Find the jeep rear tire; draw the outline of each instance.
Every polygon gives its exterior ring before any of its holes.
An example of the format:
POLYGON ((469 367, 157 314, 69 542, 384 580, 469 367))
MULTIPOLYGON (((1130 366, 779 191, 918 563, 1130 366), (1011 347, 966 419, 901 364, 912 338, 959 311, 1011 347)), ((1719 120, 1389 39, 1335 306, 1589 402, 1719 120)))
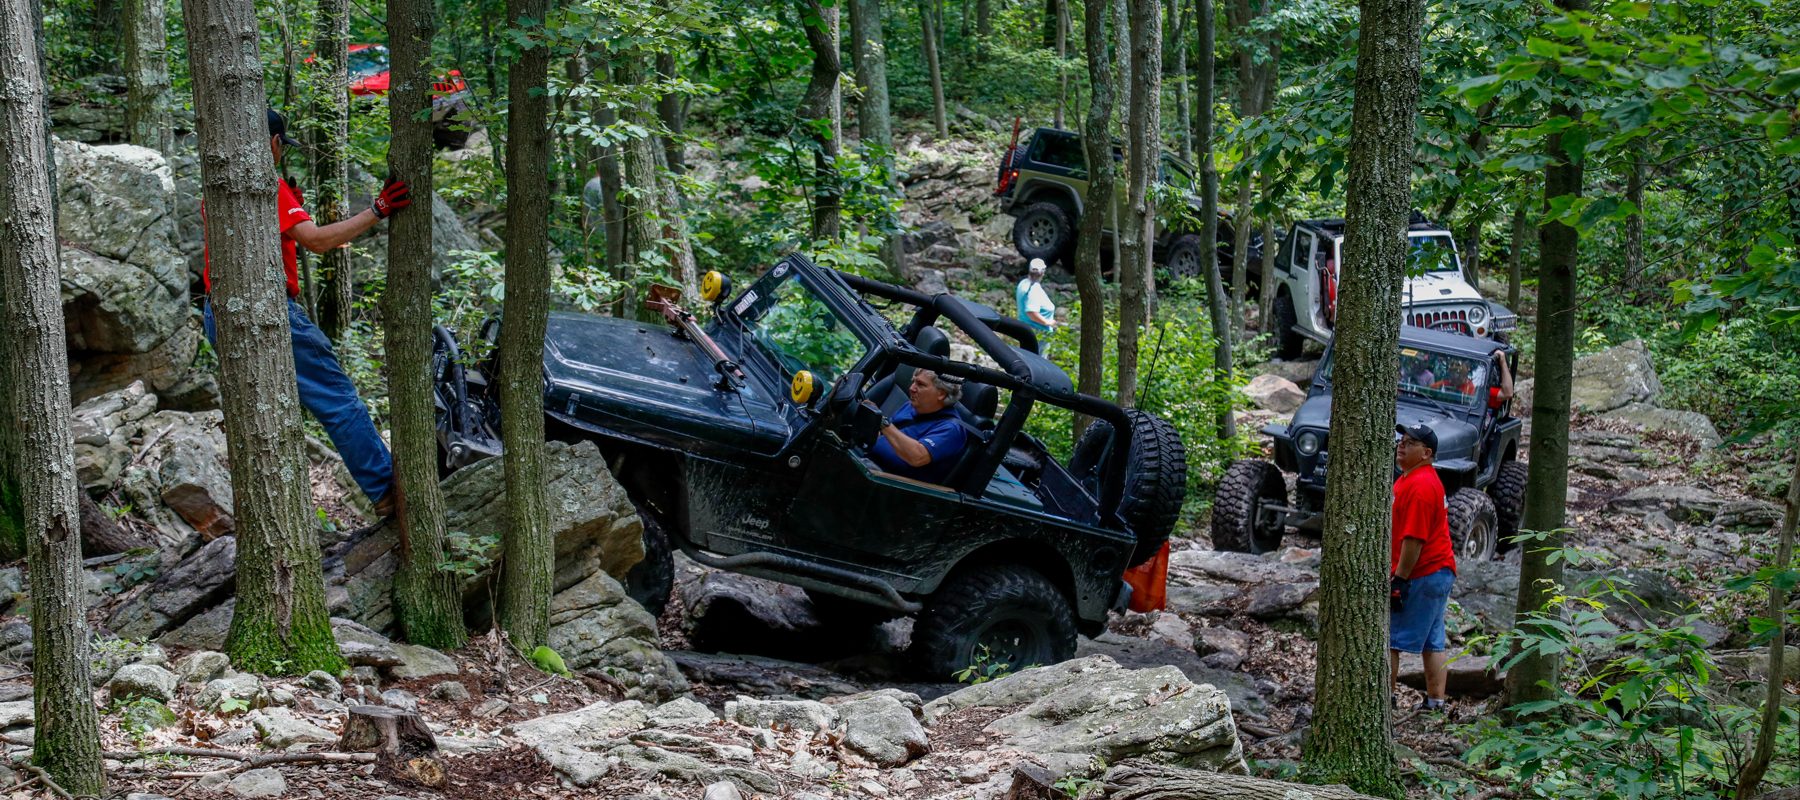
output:
POLYGON ((1017 251, 1026 259, 1041 258, 1047 263, 1053 263, 1065 253, 1072 239, 1072 225, 1069 214, 1061 207, 1052 202, 1037 202, 1025 208, 1016 218, 1013 230, 1013 237, 1017 251))
POLYGON ((1176 238, 1169 248, 1166 260, 1166 265, 1172 278, 1176 280, 1202 277, 1202 238, 1195 234, 1186 234, 1176 238))
POLYGON ((1529 470, 1525 463, 1514 460, 1502 463, 1495 481, 1487 489, 1495 507, 1497 520, 1497 535, 1496 552, 1503 554, 1517 546, 1511 539, 1519 532, 1524 507, 1529 470))
MULTIPOLYGON (((1131 449, 1127 459, 1122 493, 1118 513, 1138 539, 1126 566, 1137 566, 1155 555, 1168 540, 1177 522, 1186 498, 1187 469, 1184 446, 1177 431, 1169 422, 1142 411, 1126 408, 1125 413, 1132 426, 1131 449)), ((1070 459, 1070 473, 1095 496, 1099 496, 1100 478, 1110 460, 1113 431, 1110 423, 1096 419, 1085 430, 1070 459)))
POLYGON ((1010 671, 1059 663, 1075 656, 1077 629, 1069 598, 1039 572, 1016 563, 966 570, 953 575, 942 584, 920 612, 913 629, 910 657, 924 676, 934 680, 954 680, 956 673, 972 666, 1005 664, 1010 671))
POLYGON ((625 584, 626 593, 654 617, 660 618, 672 593, 674 573, 673 555, 670 542, 660 525, 651 515, 640 513, 639 517, 643 522, 643 542, 645 557, 627 572, 625 584))
POLYGON ((1274 329, 1273 334, 1277 344, 1277 355, 1284 360, 1293 360, 1302 354, 1304 339, 1298 329, 1298 320, 1291 293, 1279 292, 1273 302, 1274 329))
POLYGON ((1495 554, 1499 528, 1494 501, 1486 494, 1471 487, 1457 491, 1448 501, 1449 532, 1457 561, 1463 563, 1491 560, 1495 554))
POLYGON ((1287 506, 1287 490, 1280 471, 1271 463, 1255 460, 1239 460, 1230 465, 1217 490, 1212 511, 1212 537, 1214 550, 1261 554, 1279 548, 1285 529, 1280 523, 1258 525, 1263 506, 1287 506))

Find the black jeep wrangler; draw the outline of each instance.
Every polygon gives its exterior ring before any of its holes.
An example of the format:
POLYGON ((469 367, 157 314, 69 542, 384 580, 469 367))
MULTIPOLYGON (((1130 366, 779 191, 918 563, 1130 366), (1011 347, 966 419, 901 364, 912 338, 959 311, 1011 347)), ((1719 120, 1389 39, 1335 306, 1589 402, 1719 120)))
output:
MULTIPOLYGON (((1039 354, 1035 335, 1021 322, 951 294, 929 295, 820 267, 795 254, 777 263, 734 300, 717 272, 704 279, 713 319, 704 329, 677 301, 676 290, 656 291, 646 305, 664 319, 656 323, 573 313, 551 314, 544 351, 544 410, 549 437, 596 441, 645 521, 647 558, 629 576, 628 589, 654 612, 670 594, 670 544, 701 564, 802 586, 827 619, 876 620, 916 613, 911 655, 925 674, 944 679, 984 657, 1018 667, 1059 662, 1073 656, 1078 632, 1094 636, 1129 597, 1121 572, 1153 555, 1169 536, 1185 496, 1186 456, 1177 432, 1163 420, 1076 392, 1068 375, 1039 354), (963 379, 957 414, 969 441, 941 486, 886 472, 867 456, 886 416, 904 407, 917 368, 963 379), (1039 402, 1097 418, 1101 435, 1087 437, 1068 463, 1059 463, 1022 426, 1039 402), (943 324, 972 341, 999 369, 952 361, 943 324), (898 331, 875 306, 911 313, 898 331)), ((494 364, 465 365, 452 335, 438 329, 438 423, 443 466, 450 470, 500 451, 497 391, 485 380, 494 364)), ((495 342, 499 322, 489 320, 480 336, 495 342)))
MULTIPOLYGON (((1445 486, 1451 536, 1459 561, 1492 559, 1517 531, 1524 504, 1527 466, 1518 460, 1522 422, 1510 415, 1511 398, 1502 399, 1495 350, 1501 348, 1509 369, 1516 367, 1517 350, 1490 340, 1405 325, 1401 329, 1396 422, 1405 425, 1425 424, 1437 434, 1439 445, 1433 462, 1445 486)), ((1232 463, 1220 485, 1213 510, 1212 533, 1215 549, 1260 553, 1278 548, 1288 527, 1315 534, 1321 532, 1329 455, 1327 440, 1332 410, 1332 347, 1328 346, 1312 381, 1307 398, 1288 424, 1271 424, 1262 431, 1273 438, 1275 463, 1245 459, 1232 463), (1282 472, 1296 473, 1294 504, 1290 505, 1282 472)))

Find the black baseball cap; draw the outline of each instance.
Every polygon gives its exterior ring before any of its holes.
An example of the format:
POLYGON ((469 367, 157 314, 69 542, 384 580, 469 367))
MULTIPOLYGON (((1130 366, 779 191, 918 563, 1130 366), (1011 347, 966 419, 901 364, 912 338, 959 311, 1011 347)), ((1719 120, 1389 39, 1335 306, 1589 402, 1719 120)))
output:
POLYGON ((301 144, 287 133, 288 127, 286 118, 279 112, 269 107, 267 114, 268 131, 271 136, 278 136, 285 145, 297 147, 301 144))
POLYGON ((1402 435, 1410 437, 1420 442, 1435 453, 1438 448, 1438 441, 1435 431, 1423 424, 1416 424, 1412 426, 1396 425, 1396 432, 1402 435))

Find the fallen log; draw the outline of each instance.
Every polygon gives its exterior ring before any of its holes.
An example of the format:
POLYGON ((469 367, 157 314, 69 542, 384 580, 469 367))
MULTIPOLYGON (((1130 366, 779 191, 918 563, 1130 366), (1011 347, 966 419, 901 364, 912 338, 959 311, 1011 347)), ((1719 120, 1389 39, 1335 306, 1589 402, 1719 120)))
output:
POLYGON ((1355 792, 1341 785, 1314 786, 1178 767, 1129 759, 1108 770, 1102 778, 1109 800, 1377 800, 1370 796, 1355 792))

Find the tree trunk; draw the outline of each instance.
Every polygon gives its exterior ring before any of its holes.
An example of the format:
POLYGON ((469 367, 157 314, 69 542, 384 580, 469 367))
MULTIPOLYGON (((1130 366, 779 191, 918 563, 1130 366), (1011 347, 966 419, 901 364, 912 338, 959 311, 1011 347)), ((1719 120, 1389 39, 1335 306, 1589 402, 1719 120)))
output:
POLYGON ((1625 226, 1624 259, 1625 283, 1630 286, 1643 285, 1644 252, 1643 247, 1644 221, 1642 208, 1646 167, 1644 140, 1638 139, 1628 149, 1630 160, 1625 199, 1635 207, 1636 211, 1627 217, 1625 226))
MULTIPOLYGON (((1774 626, 1766 675, 1766 696, 1762 710, 1754 750, 1738 774, 1735 799, 1746 800, 1754 796, 1773 757, 1785 693, 1783 664, 1787 638, 1787 592, 1780 581, 1771 581, 1769 588, 1769 613, 1774 626)), ((1783 519, 1774 569, 1781 572, 1792 567, 1797 518, 1800 514, 1800 448, 1796 448, 1795 463, 1786 498, 1787 508, 1783 519)))
POLYGON ((1461 235, 1463 255, 1464 278, 1479 290, 1481 269, 1481 232, 1482 222, 1480 209, 1474 209, 1468 217, 1461 235))
POLYGON ((1248 275, 1247 271, 1250 234, 1254 222, 1251 216, 1252 207, 1254 175, 1249 172, 1246 164, 1241 163, 1234 171, 1234 176, 1239 182, 1236 209, 1233 220, 1235 226, 1230 291, 1230 308, 1231 336, 1235 342, 1245 341, 1247 331, 1244 309, 1246 303, 1248 275), (1238 170, 1246 170, 1242 175, 1235 174, 1238 170))
MULTIPOLYGON (((501 398, 505 477, 511 526, 504 543, 499 619, 514 646, 526 651, 547 643, 554 557, 543 474, 542 360, 551 278, 547 250, 550 213, 548 174, 549 144, 547 80, 549 55, 547 46, 539 45, 523 52, 509 73, 505 285, 501 333, 501 398)), ((550 0, 507 0, 507 19, 545 20, 550 0)), ((654 147, 649 138, 635 140, 646 147, 654 147)))
MULTIPOLYGON (((1131 106, 1132 86, 1130 51, 1130 24, 1127 11, 1128 0, 1110 0, 1109 7, 1114 65, 1112 90, 1116 110, 1113 136, 1122 141, 1128 139, 1127 120, 1131 106)), ((1112 232, 1112 251, 1115 281, 1122 277, 1120 267, 1128 258, 1123 250, 1125 239, 1123 235, 1129 191, 1119 191, 1116 186, 1108 210, 1107 228, 1112 232)))
MULTIPOLYGON (((1212 0, 1197 0, 1197 26, 1199 37, 1197 49, 1196 124, 1196 145, 1201 173, 1201 262, 1206 282, 1212 331, 1215 341, 1215 370, 1218 381, 1229 382, 1233 373, 1233 341, 1229 321, 1227 300, 1219 269, 1217 253, 1219 182, 1213 143, 1214 137, 1216 23, 1212 0)), ((1222 441, 1236 437, 1235 417, 1228 406, 1220 410, 1217 421, 1218 436, 1222 441)))
POLYGON ((659 231, 661 240, 664 244, 672 271, 686 297, 699 298, 699 275, 691 240, 687 233, 682 201, 674 181, 665 176, 667 165, 663 163, 661 151, 653 149, 654 166, 658 179, 661 212, 656 216, 662 226, 659 231))
POLYGON ((977 36, 981 40, 977 50, 978 56, 986 47, 986 40, 992 36, 991 15, 991 0, 977 0, 976 5, 977 22, 976 27, 977 36))
POLYGON ((1508 260, 1509 276, 1507 298, 1507 308, 1517 313, 1520 309, 1520 300, 1522 276, 1523 253, 1530 227, 1527 202, 1524 197, 1516 202, 1512 217, 1511 230, 1511 237, 1508 260))
MULTIPOLYGON (((311 204, 319 220, 328 223, 348 217, 348 167, 347 156, 349 96, 347 66, 348 28, 349 14, 346 0, 318 0, 314 70, 314 114, 312 175, 316 186, 311 204)), ((333 248, 320 257, 322 290, 318 302, 320 328, 332 342, 341 344, 352 323, 355 283, 350 248, 333 248)))
POLYGON ((840 191, 836 169, 840 140, 831 133, 842 125, 834 119, 832 102, 840 71, 839 48, 835 34, 837 6, 826 7, 818 0, 799 0, 799 12, 813 59, 810 80, 800 104, 799 116, 815 147, 811 236, 814 241, 838 239, 840 234, 840 191))
MULTIPOLYGON (((601 214, 605 240, 605 266, 612 276, 627 283, 631 278, 626 243, 626 228, 625 211, 619 197, 623 182, 620 165, 621 146, 615 143, 600 148, 597 169, 602 195, 601 214)), ((618 122, 618 114, 608 103, 595 99, 591 112, 597 126, 604 131, 618 122)), ((594 73, 610 83, 613 79, 611 60, 605 47, 596 47, 591 50, 594 61, 594 73)), ((627 316, 629 312, 628 305, 615 310, 615 316, 627 316)))
MULTIPOLYGON (((1259 305, 1259 326, 1263 332, 1270 335, 1270 342, 1273 344, 1278 333, 1272 324, 1273 314, 1274 286, 1271 278, 1275 269, 1275 263, 1278 249, 1275 244, 1276 226, 1273 214, 1263 216, 1261 223, 1261 231, 1263 243, 1260 272, 1261 278, 1258 297, 1259 305)), ((1265 173, 1263 188, 1266 197, 1272 190, 1273 176, 1265 173)))
POLYGON ((410 643, 443 649, 459 648, 466 640, 457 576, 444 569, 445 506, 439 486, 431 373, 432 332, 433 176, 433 137, 428 112, 431 102, 431 42, 437 28, 432 0, 387 0, 386 16, 392 67, 389 118, 391 136, 388 154, 390 168, 410 185, 417 210, 393 217, 389 234, 387 281, 382 297, 395 481, 400 539, 400 563, 394 582, 395 615, 410 643))
POLYGON ((1067 57, 1069 26, 1068 2, 1064 1, 1056 2, 1057 12, 1055 46, 1058 62, 1057 68, 1058 84, 1058 93, 1054 116, 1054 127, 1063 130, 1068 90, 1068 78, 1063 64, 1067 57))
POLYGON ((239 669, 268 674, 304 674, 317 668, 336 674, 343 666, 325 606, 322 570, 310 506, 292 344, 282 278, 275 222, 275 176, 269 150, 255 8, 251 0, 188 0, 184 5, 199 143, 206 235, 209 244, 220 385, 238 533, 236 606, 225 647, 239 669))
POLYGON ((127 82, 126 123, 130 143, 154 149, 166 156, 172 155, 174 150, 171 108, 171 80, 169 75, 164 4, 161 0, 126 0, 124 26, 124 64, 127 82))
MULTIPOLYGON (((1533 613, 1550 610, 1547 605, 1563 581, 1563 562, 1548 557, 1563 546, 1568 478, 1568 445, 1576 321, 1576 276, 1580 232, 1553 219, 1539 226, 1539 269, 1536 329, 1535 382, 1531 423, 1532 433, 1523 530, 1543 532, 1544 539, 1520 548, 1523 552, 1515 621, 1522 621, 1533 613)), ((1532 654, 1520 660, 1508 671, 1505 707, 1554 697, 1560 672, 1561 654, 1532 654)), ((1565 155, 1560 132, 1547 138, 1545 153, 1552 161, 1545 169, 1544 204, 1547 209, 1559 198, 1578 198, 1582 193, 1583 165, 1565 155)), ((1578 125, 1580 110, 1566 100, 1552 106, 1552 113, 1578 125)), ((1558 8, 1566 12, 1585 10, 1587 0, 1558 0, 1558 8)))
MULTIPOLYGON (((1107 56, 1106 15, 1112 3, 1099 0, 1084 2, 1084 39, 1091 91, 1084 127, 1083 144, 1090 175, 1084 202, 1087 209, 1111 208, 1115 184, 1115 164, 1111 155, 1110 134, 1113 106, 1111 63, 1107 56)), ((1078 387, 1083 394, 1102 397, 1105 365, 1105 305, 1101 276, 1101 242, 1106 219, 1102 213, 1088 213, 1080 216, 1074 261, 1080 320, 1078 387)), ((1089 420, 1081 415, 1074 416, 1074 440, 1078 440, 1089 420)))
POLYGON ((1167 20, 1170 28, 1167 49, 1173 59, 1171 74, 1173 78, 1177 126, 1177 142, 1181 158, 1191 161, 1194 157, 1193 133, 1190 107, 1187 98, 1190 76, 1186 35, 1190 20, 1189 9, 1182 0, 1167 0, 1167 20))
MULTIPOLYGON (((849 6, 853 41, 851 50, 857 82, 862 91, 862 98, 857 111, 860 137, 865 148, 879 148, 880 157, 893 190, 897 193, 903 192, 898 176, 893 150, 892 120, 886 66, 881 0, 852 0, 849 6)), ((905 281, 907 274, 904 249, 897 236, 888 235, 881 244, 882 259, 895 279, 905 281)))
MULTIPOLYGON (((685 172, 684 146, 682 141, 685 129, 686 110, 683 95, 677 92, 665 92, 658 98, 657 107, 658 115, 665 131, 663 142, 666 162, 670 171, 678 176, 685 172)), ((677 76, 678 63, 674 53, 664 52, 656 55, 656 70, 664 80, 674 80, 677 76)))
POLYGON ((6 408, 34 410, 12 417, 8 462, 16 473, 28 559, 32 638, 36 655, 33 683, 35 726, 32 759, 70 793, 98 796, 104 788, 97 717, 90 682, 88 632, 84 616, 84 574, 82 570, 65 332, 60 293, 58 244, 55 236, 54 187, 48 166, 52 158, 45 136, 45 88, 39 68, 33 18, 25 3, 12 2, 0 9, 0 64, 0 151, 8 155, 0 161, 0 298, 0 339, 6 340, 6 360, 0 364, 6 408))
POLYGON ((943 82, 938 53, 937 35, 929 6, 931 0, 920 0, 919 8, 922 27, 922 39, 924 55, 929 75, 933 100, 933 120, 937 136, 941 139, 949 136, 948 130, 943 82))
POLYGON ((1149 189, 1156 177, 1161 151, 1160 135, 1161 63, 1161 8, 1158 0, 1128 0, 1131 71, 1133 87, 1130 98, 1128 127, 1127 180, 1128 208, 1122 233, 1124 258, 1118 267, 1120 289, 1118 342, 1119 354, 1117 403, 1124 406, 1135 406, 1138 380, 1139 339, 1149 314, 1150 300, 1149 284, 1154 278, 1153 258, 1155 213, 1149 189))
POLYGON ((1065 0, 1044 0, 1042 8, 1041 25, 1041 45, 1042 49, 1050 50, 1055 48, 1056 34, 1061 12, 1059 6, 1063 5, 1065 0))
POLYGON ((1332 466, 1327 478, 1320 584, 1320 633, 1315 675, 1316 715, 1303 747, 1303 773, 1314 783, 1342 783, 1359 792, 1397 798, 1403 795, 1392 744, 1389 692, 1387 581, 1389 555, 1395 404, 1394 377, 1398 370, 1398 320, 1409 249, 1406 237, 1411 205, 1410 177, 1416 148, 1416 119, 1419 113, 1423 0, 1361 0, 1348 173, 1344 279, 1341 283, 1333 379, 1338 406, 1357 412, 1331 415, 1332 466))

